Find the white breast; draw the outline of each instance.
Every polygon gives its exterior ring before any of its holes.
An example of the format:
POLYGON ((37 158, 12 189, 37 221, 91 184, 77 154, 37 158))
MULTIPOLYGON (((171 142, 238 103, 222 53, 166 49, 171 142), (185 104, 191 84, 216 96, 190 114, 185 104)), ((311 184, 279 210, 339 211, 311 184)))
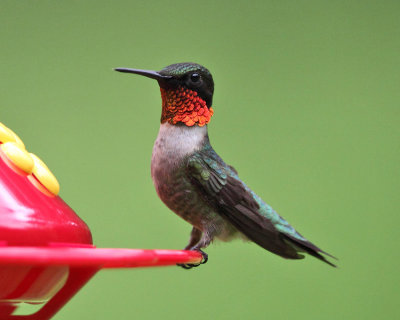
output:
POLYGON ((172 125, 168 123, 162 123, 156 140, 153 148, 152 163, 152 176, 154 169, 162 167, 167 168, 176 165, 183 158, 187 155, 193 153, 201 147, 205 137, 207 134, 207 126, 202 127, 196 126, 191 127, 172 125))

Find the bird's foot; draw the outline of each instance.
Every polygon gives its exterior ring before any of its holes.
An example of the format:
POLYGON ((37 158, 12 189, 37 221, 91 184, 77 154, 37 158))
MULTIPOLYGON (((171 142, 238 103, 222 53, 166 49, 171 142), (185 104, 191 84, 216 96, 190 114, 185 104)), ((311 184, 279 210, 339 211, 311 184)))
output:
POLYGON ((202 256, 202 260, 197 264, 177 264, 177 266, 179 266, 185 269, 192 269, 193 267, 197 267, 201 265, 201 264, 205 264, 208 260, 208 256, 205 252, 200 249, 193 249, 193 251, 195 251, 199 252, 202 256))
POLYGON ((195 251, 198 251, 202 256, 202 262, 201 260, 200 264, 204 264, 207 263, 208 259, 208 254, 207 254, 203 251, 200 249, 195 249, 195 251))
POLYGON ((201 264, 177 264, 177 266, 184 268, 182 269, 186 269, 188 270, 194 268, 192 267, 197 267, 201 264))

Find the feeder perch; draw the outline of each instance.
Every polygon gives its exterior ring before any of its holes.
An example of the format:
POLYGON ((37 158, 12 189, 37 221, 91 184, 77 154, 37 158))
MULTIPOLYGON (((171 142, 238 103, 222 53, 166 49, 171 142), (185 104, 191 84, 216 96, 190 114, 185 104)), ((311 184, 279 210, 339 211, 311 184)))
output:
POLYGON ((23 143, 15 133, 0 123, 0 320, 48 320, 59 310, 100 270, 106 268, 130 268, 174 265, 178 263, 199 263, 202 258, 198 252, 178 250, 153 250, 106 248, 96 248, 93 244, 90 229, 58 195, 59 185, 56 179, 44 163, 35 155, 27 151, 23 143))

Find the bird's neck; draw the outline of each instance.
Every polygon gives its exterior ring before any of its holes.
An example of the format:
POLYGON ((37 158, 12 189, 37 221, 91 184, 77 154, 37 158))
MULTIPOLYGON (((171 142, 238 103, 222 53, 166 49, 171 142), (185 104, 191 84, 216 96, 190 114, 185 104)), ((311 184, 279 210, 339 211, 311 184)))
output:
POLYGON ((167 162, 171 161, 174 162, 179 159, 181 159, 203 148, 204 144, 209 143, 207 128, 207 126, 195 126, 189 127, 182 124, 178 125, 173 125, 167 122, 160 124, 160 129, 153 150, 153 157, 163 157, 167 162))
POLYGON ((160 88, 162 99, 162 110, 161 123, 169 123, 173 125, 178 124, 183 124, 188 127, 196 126, 203 127, 209 122, 214 112, 212 108, 207 106, 206 102, 202 98, 198 96, 197 92, 181 87, 174 89, 168 89, 160 88))

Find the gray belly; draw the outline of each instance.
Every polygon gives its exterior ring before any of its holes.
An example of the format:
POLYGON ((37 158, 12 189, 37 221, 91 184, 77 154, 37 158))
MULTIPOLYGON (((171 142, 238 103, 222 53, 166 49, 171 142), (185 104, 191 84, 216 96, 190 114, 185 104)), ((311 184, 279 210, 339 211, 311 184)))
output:
POLYGON ((158 195, 163 202, 174 212, 185 220, 203 231, 205 225, 211 223, 213 219, 218 219, 218 217, 211 207, 205 202, 201 195, 193 186, 186 175, 183 168, 172 169, 169 173, 162 169, 158 169, 152 166, 152 175, 154 184, 158 195))
POLYGON ((155 187, 158 195, 163 202, 174 212, 182 218, 203 232, 207 233, 212 238, 216 237, 224 241, 228 241, 238 236, 244 239, 246 238, 240 233, 227 221, 220 216, 206 201, 198 190, 191 183, 185 172, 184 168, 177 169, 167 174, 162 170, 158 170, 152 166, 152 174, 155 187))

